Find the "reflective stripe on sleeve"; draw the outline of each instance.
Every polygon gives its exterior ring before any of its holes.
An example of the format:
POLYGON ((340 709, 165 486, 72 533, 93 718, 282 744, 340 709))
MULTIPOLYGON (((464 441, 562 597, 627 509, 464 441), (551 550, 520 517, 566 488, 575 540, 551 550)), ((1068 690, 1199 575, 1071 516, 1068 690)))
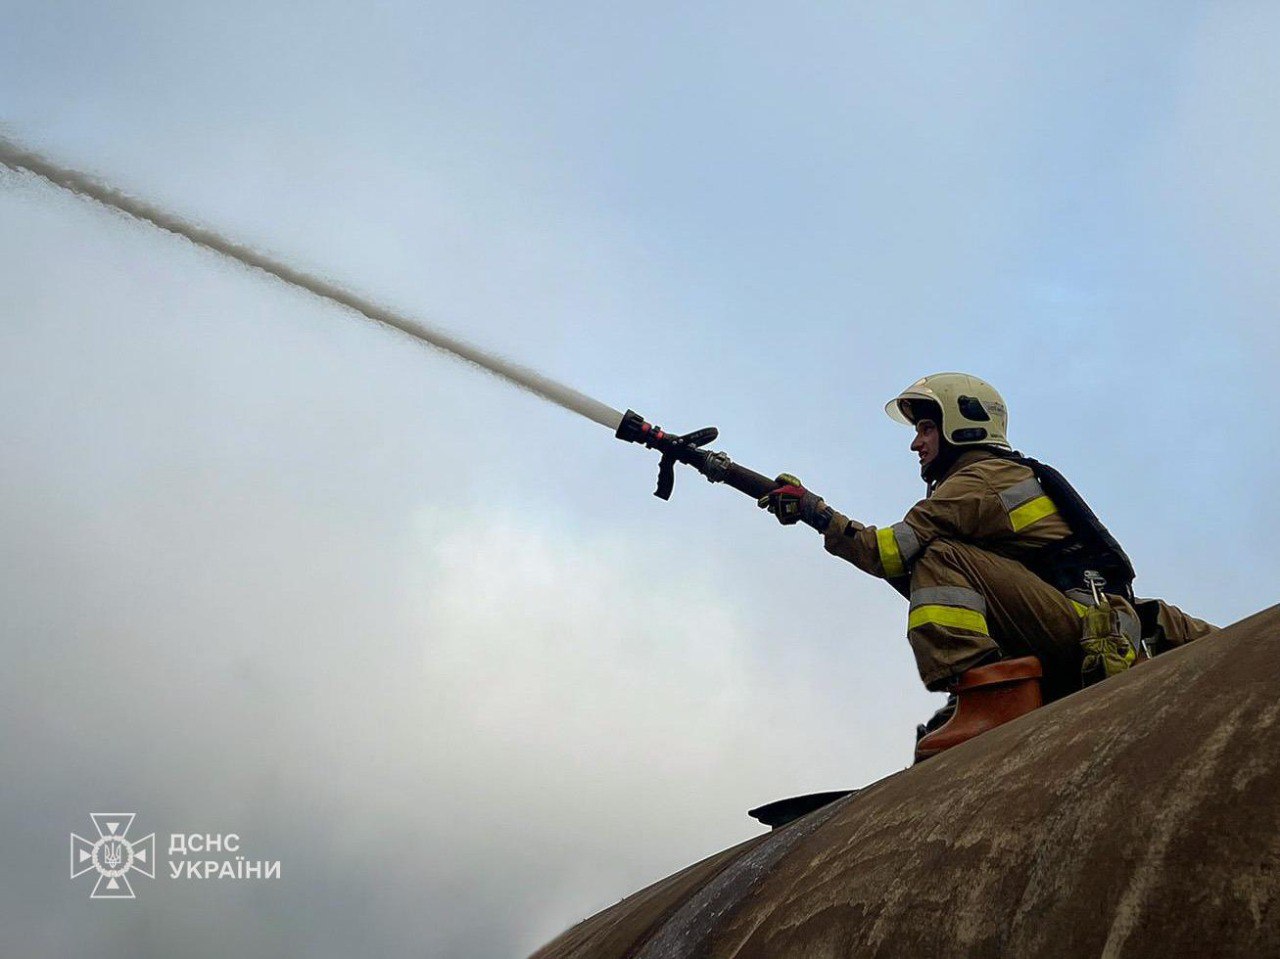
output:
POLYGON ((913 529, 906 522, 899 522, 891 527, 903 565, 908 565, 913 561, 920 551, 920 543, 913 529))
POLYGON ((917 536, 910 526, 903 521, 889 527, 877 529, 876 534, 881 563, 886 577, 893 578, 904 576, 908 566, 920 552, 921 547, 917 536))
POLYGON ((876 534, 881 565, 887 578, 895 578, 905 575, 905 569, 901 555, 899 551, 892 527, 878 528, 876 534))
POLYGON ((999 496, 1007 512, 1012 512, 1018 507, 1045 494, 1038 480, 1033 476, 1014 485, 1000 492, 999 496))
POLYGON ((998 494, 1009 516, 1013 531, 1018 532, 1045 517, 1057 513, 1057 507, 1045 494, 1039 481, 1033 476, 1012 486, 998 494))
POLYGON ((1045 517, 1059 512, 1057 507, 1048 496, 1042 495, 1009 512, 1009 518, 1014 532, 1018 532, 1045 517))

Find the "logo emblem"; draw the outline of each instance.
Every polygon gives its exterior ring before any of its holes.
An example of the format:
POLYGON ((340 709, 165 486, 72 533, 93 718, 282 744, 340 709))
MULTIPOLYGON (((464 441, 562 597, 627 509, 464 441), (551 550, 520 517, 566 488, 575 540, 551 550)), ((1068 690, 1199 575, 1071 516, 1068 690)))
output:
POLYGON ((134 899, 135 895, 127 874, 133 871, 149 878, 155 877, 155 833, 150 834, 134 843, 127 839, 127 834, 136 815, 132 813, 92 813, 91 818, 98 834, 96 841, 72 833, 70 837, 70 875, 73 879, 94 869, 98 874, 98 880, 91 894, 91 899, 134 899))

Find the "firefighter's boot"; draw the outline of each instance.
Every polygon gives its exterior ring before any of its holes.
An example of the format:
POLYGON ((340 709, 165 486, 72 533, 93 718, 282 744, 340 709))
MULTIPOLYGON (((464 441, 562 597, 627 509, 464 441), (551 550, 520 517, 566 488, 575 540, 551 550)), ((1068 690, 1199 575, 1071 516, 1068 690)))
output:
POLYGON ((957 699, 955 714, 943 726, 920 739, 916 745, 915 762, 920 762, 1033 710, 1042 705, 1040 679, 1044 672, 1037 657, 1022 657, 973 668, 959 675, 954 689, 957 699))

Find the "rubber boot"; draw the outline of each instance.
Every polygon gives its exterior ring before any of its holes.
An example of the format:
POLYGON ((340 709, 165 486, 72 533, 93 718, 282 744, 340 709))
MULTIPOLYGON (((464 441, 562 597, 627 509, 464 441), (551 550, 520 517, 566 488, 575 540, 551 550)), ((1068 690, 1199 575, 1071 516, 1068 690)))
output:
POLYGON ((1044 672, 1037 657, 1022 657, 973 668, 960 675, 954 689, 958 701, 954 716, 943 726, 920 739, 916 746, 915 759, 917 763, 1025 714, 1043 705, 1040 680, 1044 672))

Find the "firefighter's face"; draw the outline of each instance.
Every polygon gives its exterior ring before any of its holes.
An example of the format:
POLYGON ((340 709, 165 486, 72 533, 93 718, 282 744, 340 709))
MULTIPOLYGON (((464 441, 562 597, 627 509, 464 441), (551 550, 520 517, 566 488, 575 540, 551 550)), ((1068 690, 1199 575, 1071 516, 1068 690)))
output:
POLYGON ((928 466, 938 455, 940 444, 940 433, 936 423, 931 419, 922 418, 915 423, 916 435, 910 447, 912 451, 917 453, 919 457, 919 463, 922 468, 928 466))

